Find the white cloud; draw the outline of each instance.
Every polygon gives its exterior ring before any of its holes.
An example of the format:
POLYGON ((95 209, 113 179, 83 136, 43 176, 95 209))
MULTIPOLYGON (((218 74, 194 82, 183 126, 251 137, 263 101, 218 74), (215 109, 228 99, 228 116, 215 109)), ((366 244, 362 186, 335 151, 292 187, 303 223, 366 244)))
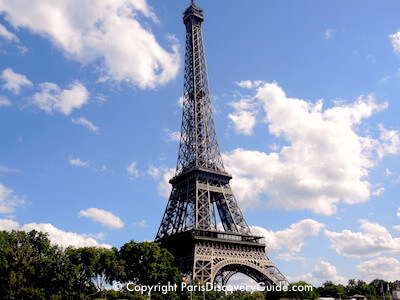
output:
POLYGON ((0 108, 10 106, 12 105, 11 101, 6 97, 4 96, 0 96, 0 108))
POLYGON ((400 238, 394 238, 387 229, 382 225, 365 220, 360 220, 361 226, 360 225, 361 232, 353 232, 349 230, 344 230, 341 232, 336 232, 325 230, 325 234, 330 240, 333 243, 331 247, 340 255, 347 257, 354 258, 371 257, 380 255, 385 253, 390 254, 400 254, 400 238))
POLYGON ((242 110, 234 113, 228 116, 233 123, 237 132, 246 135, 252 135, 253 133, 253 129, 256 124, 256 118, 253 112, 249 111, 242 110))
POLYGON ((72 156, 70 156, 69 159, 69 164, 74 166, 81 167, 88 167, 90 166, 90 162, 88 161, 83 161, 79 158, 76 158, 72 156))
POLYGON ((94 221, 99 223, 107 227, 114 229, 120 229, 124 227, 124 223, 121 219, 110 212, 108 211, 96 208, 88 208, 90 209, 82 210, 79 212, 79 216, 91 218, 94 221))
POLYGON ((396 53, 400 53, 400 31, 394 34, 389 35, 389 37, 390 37, 393 49, 396 53))
POLYGON ((18 169, 10 168, 9 167, 0 165, 0 173, 13 173, 20 174, 23 172, 19 170, 18 169))
POLYGON ((25 201, 22 199, 13 194, 13 190, 7 188, 7 187, 0 183, 0 214, 9 213, 15 212, 14 211, 16 206, 20 205, 25 204, 25 201))
POLYGON ((104 234, 93 235, 87 234, 79 234, 71 232, 66 232, 59 229, 50 224, 43 223, 39 224, 35 223, 26 224, 20 227, 18 222, 8 219, 0 219, 0 230, 10 231, 14 230, 29 231, 34 230, 43 232, 48 233, 48 237, 53 245, 58 245, 64 248, 71 246, 78 248, 81 247, 98 247, 111 248, 111 246, 106 244, 101 244, 95 240, 104 238, 104 234))
POLYGON ((383 187, 381 187, 371 192, 371 195, 376 196, 380 196, 385 190, 385 188, 383 187))
POLYGON ((91 235, 89 234, 79 234, 71 232, 66 232, 55 227, 52 224, 44 223, 39 224, 35 223, 26 224, 20 227, 18 222, 8 219, 0 219, 0 230, 10 231, 14 230, 29 231, 34 230, 46 233, 48 233, 48 237, 53 245, 58 245, 64 248, 71 246, 78 248, 81 247, 98 247, 111 248, 111 245, 101 244, 96 240, 100 240, 104 238, 104 234, 91 235))
POLYGON ((8 68, 4 70, 0 76, 0 79, 6 82, 3 84, 2 88, 8 90, 12 91, 15 94, 19 94, 21 90, 21 88, 25 86, 32 87, 33 85, 31 81, 24 75, 18 74, 14 72, 11 68, 8 68))
POLYGON ((92 238, 96 240, 104 240, 105 238, 105 234, 100 232, 101 233, 93 234, 83 234, 82 236, 86 238, 92 238))
POLYGON ((34 230, 43 232, 48 233, 48 236, 52 244, 58 245, 64 248, 71 246, 78 248, 83 247, 96 247, 111 248, 111 246, 106 244, 101 244, 93 238, 88 238, 86 234, 79 234, 72 232, 67 232, 59 229, 51 224, 45 223, 36 224, 38 223, 29 223, 31 224, 26 224, 19 229, 23 231, 29 231, 34 230))
POLYGON ((14 33, 12 33, 5 28, 1 23, 0 25, 0 37, 3 37, 5 40, 10 41, 17 42, 19 41, 17 37, 14 33))
POLYGON ((180 142, 181 132, 179 131, 171 131, 170 129, 166 128, 164 128, 164 132, 166 135, 166 137, 167 141, 172 142, 180 142))
POLYGON ((151 165, 148 170, 147 173, 149 175, 154 179, 158 178, 159 177, 161 173, 160 169, 152 165, 151 165))
POLYGON ((394 130, 388 130, 384 128, 383 124, 379 124, 380 135, 381 143, 377 143, 376 148, 377 154, 380 159, 387 155, 392 154, 398 154, 400 151, 400 135, 398 131, 394 130))
MULTIPOLYGON (((380 139, 360 135, 358 125, 375 113, 387 108, 387 103, 380 104, 376 103, 374 96, 360 97, 352 104, 337 103, 334 107, 323 110, 323 100, 313 104, 304 100, 286 97, 284 91, 275 83, 266 83, 258 89, 253 101, 259 101, 265 113, 264 121, 268 124, 270 133, 276 137, 286 140, 288 145, 281 147, 278 152, 266 152, 237 149, 223 155, 227 171, 233 174, 232 186, 242 207, 259 205, 260 194, 267 194, 269 207, 296 210, 306 209, 318 214, 329 215, 336 213, 338 203, 354 204, 369 201, 373 186, 367 179, 370 169, 375 166, 378 160, 389 154, 399 153, 399 132, 386 130, 383 125, 379 125, 380 139)), ((247 109, 248 102, 240 101, 235 105, 241 109, 247 109)))
POLYGON ((79 117, 81 118, 73 118, 71 119, 72 123, 73 123, 77 125, 81 125, 90 130, 98 134, 100 134, 99 132, 99 128, 85 118, 83 117, 79 117))
POLYGON ((94 99, 97 105, 101 107, 102 106, 107 102, 107 98, 104 94, 98 93, 95 95, 95 99, 94 99))
POLYGON ((132 163, 128 165, 127 170, 128 174, 130 174, 130 180, 133 180, 139 177, 139 172, 136 168, 137 166, 137 162, 132 162, 132 163))
POLYGON ((137 226, 142 228, 146 228, 148 227, 147 222, 146 220, 143 220, 138 223, 134 223, 131 225, 137 226))
POLYGON ((291 282, 301 281, 305 281, 315 286, 321 286, 325 281, 330 281, 336 284, 341 284, 346 285, 348 281, 343 277, 338 275, 338 272, 335 266, 322 260, 319 264, 314 266, 311 273, 309 273, 297 277, 289 278, 291 282))
POLYGON ((362 279, 368 282, 378 278, 388 281, 395 281, 399 279, 400 269, 400 261, 395 258, 391 257, 380 257, 373 260, 366 261, 361 263, 357 266, 358 271, 362 274, 362 279))
POLYGON ((0 219, 0 231, 7 231, 18 230, 19 226, 19 223, 15 221, 8 219, 0 219))
POLYGON ((102 166, 98 168, 94 168, 93 171, 99 172, 103 172, 108 170, 107 166, 103 165, 102 166))
POLYGON ((250 89, 258 87, 265 82, 260 80, 256 81, 245 80, 245 81, 236 82, 236 84, 240 87, 247 89, 250 89))
POLYGON ((168 180, 172 179, 175 175, 175 168, 165 169, 165 168, 161 171, 163 171, 161 178, 161 179, 158 184, 158 191, 160 196, 167 198, 169 197, 172 189, 172 187, 168 180))
POLYGON ((254 235, 264 237, 267 242, 267 253, 273 253, 278 251, 284 249, 288 250, 291 254, 301 251, 302 247, 306 245, 305 238, 309 236, 317 236, 322 228, 324 228, 325 225, 314 220, 310 219, 306 219, 291 225, 290 224, 289 228, 275 232, 270 230, 255 226, 251 226, 251 230, 254 235))
POLYGON ((232 122, 234 126, 236 132, 241 134, 248 135, 253 135, 253 129, 257 122, 256 116, 258 112, 258 103, 253 100, 255 99, 241 99, 240 101, 229 103, 235 110, 235 112, 228 115, 229 118, 232 122))
POLYGON ((78 81, 74 81, 69 87, 69 89, 65 89, 63 90, 56 84, 48 82, 42 83, 39 86, 41 90, 39 93, 35 93, 31 100, 31 104, 35 105, 50 114, 51 114, 55 111, 68 115, 75 109, 79 108, 88 102, 89 97, 89 93, 85 86, 78 81))
POLYGON ((183 107, 183 105, 185 100, 186 99, 182 96, 178 98, 177 104, 179 107, 183 107))
POLYGON ((285 253, 281 253, 274 258, 277 259, 287 261, 304 261, 305 259, 305 258, 298 256, 293 253, 289 252, 283 252, 285 253))
POLYGON ((399 217, 400 219, 400 208, 399 206, 397 213, 397 217, 399 217))
POLYGON ((235 83, 239 86, 243 88, 251 89, 252 87, 252 81, 248 80, 244 81, 242 81, 235 83))
POLYGON ((333 34, 337 31, 333 29, 329 29, 325 31, 324 35, 325 39, 329 40, 330 39, 331 39, 333 35, 333 34))
POLYGON ((5 13, 5 18, 13 27, 27 28, 33 33, 50 40, 67 58, 75 60, 83 64, 94 63, 100 63, 100 68, 96 66, 96 69, 101 69, 103 80, 114 80, 120 82, 129 82, 142 88, 152 88, 160 84, 164 84, 174 78, 178 72, 180 63, 178 41, 171 35, 167 35, 167 39, 172 45, 170 53, 159 44, 146 21, 138 21, 144 17, 157 23, 157 18, 145 0, 96 0, 60 0, 56 1, 50 0, 2 0, 0 4, 0 12, 5 13))
POLYGON ((396 226, 392 226, 395 231, 400 234, 400 225, 394 225, 396 226))
POLYGON ((156 167, 152 165, 148 168, 147 174, 157 181, 158 185, 158 192, 161 197, 168 198, 170 195, 172 187, 168 180, 172 179, 175 175, 175 169, 171 168, 160 167, 156 167))

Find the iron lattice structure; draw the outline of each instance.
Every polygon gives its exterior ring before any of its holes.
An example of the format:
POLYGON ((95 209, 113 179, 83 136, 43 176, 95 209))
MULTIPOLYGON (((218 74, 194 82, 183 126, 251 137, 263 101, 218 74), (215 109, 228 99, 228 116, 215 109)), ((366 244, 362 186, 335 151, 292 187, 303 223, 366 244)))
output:
POLYGON ((232 192, 229 182, 232 177, 225 171, 219 147, 215 126, 209 86, 201 24, 204 20, 203 12, 193 1, 184 14, 183 20, 186 27, 186 48, 182 122, 179 152, 175 177, 170 180, 172 191, 155 241, 170 250, 176 258, 183 274, 199 282, 216 282, 224 284, 236 273, 244 273, 258 282, 273 283, 287 282, 285 278, 266 255, 261 237, 253 236, 232 192), (220 223, 222 228, 216 226, 220 223))

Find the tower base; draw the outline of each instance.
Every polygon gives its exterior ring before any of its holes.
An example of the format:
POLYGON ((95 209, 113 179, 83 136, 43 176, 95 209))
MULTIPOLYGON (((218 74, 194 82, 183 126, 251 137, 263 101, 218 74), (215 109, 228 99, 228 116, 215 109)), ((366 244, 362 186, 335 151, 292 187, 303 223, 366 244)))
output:
POLYGON ((200 284, 210 283, 226 285, 230 278, 237 273, 243 273, 259 283, 272 284, 288 284, 286 279, 267 256, 265 250, 265 245, 262 241, 261 237, 216 231, 191 230, 170 236, 166 236, 156 242, 162 247, 167 248, 177 259, 177 264, 183 275, 200 284))

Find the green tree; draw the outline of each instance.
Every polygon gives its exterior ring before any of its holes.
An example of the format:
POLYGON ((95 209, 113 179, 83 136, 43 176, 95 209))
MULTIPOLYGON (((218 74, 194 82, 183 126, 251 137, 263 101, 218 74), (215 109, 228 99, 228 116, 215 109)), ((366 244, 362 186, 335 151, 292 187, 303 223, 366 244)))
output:
POLYGON ((33 230, 29 232, 17 231, 13 231, 9 233, 4 231, 0 232, 0 277, 1 281, 0 290, 0 298, 5 299, 49 299, 56 296, 61 297, 65 289, 63 289, 63 282, 60 277, 65 269, 62 265, 63 251, 59 248, 51 245, 47 235, 33 230))
POLYGON ((179 270, 174 265, 174 258, 171 253, 152 242, 137 243, 131 240, 131 242, 124 244, 119 251, 119 258, 121 263, 124 268, 124 276, 121 277, 121 281, 129 282, 130 281, 136 284, 146 285, 165 284, 171 283, 172 284, 181 282, 181 276, 179 270))
POLYGON ((381 299, 382 295, 382 293, 381 289, 383 288, 383 291, 385 295, 385 297, 389 298, 389 294, 387 292, 387 286, 390 285, 392 289, 394 286, 395 288, 394 284, 390 284, 390 283, 384 280, 380 279, 375 279, 369 283, 369 285, 374 291, 374 293, 372 295, 375 297, 370 297, 371 299, 375 298, 376 299, 381 299))
POLYGON ((372 286, 361 280, 350 279, 347 286, 346 287, 346 294, 350 297, 356 294, 360 294, 366 296, 375 295, 376 293, 375 289, 372 286))
POLYGON ((111 249, 88 247, 75 249, 70 247, 66 249, 67 268, 71 269, 75 279, 73 288, 77 295, 84 294, 92 294, 96 292, 103 292, 106 283, 110 284, 123 274, 123 267, 117 262, 117 254, 118 250, 115 248, 111 249))
POLYGON ((316 290, 317 289, 313 287, 309 284, 303 281, 298 281, 300 282, 290 284, 289 289, 289 290, 286 295, 288 298, 295 299, 316 299, 320 296, 319 295, 316 290), (310 290, 309 286, 313 288, 310 290))
POLYGON ((346 293, 347 292, 345 286, 341 285, 342 284, 337 285, 332 283, 331 281, 326 281, 322 286, 317 289, 320 296, 323 297, 343 298, 347 298, 346 293))

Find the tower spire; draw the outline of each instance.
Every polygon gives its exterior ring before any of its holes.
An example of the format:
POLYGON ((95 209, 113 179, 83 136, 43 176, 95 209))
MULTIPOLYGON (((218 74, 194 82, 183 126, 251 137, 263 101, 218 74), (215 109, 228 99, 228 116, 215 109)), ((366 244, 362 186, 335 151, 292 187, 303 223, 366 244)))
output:
POLYGON ((225 171, 219 147, 214 120, 207 70, 202 30, 202 24, 204 20, 203 10, 191 0, 191 4, 183 14, 183 21, 186 27, 185 66, 182 121, 179 151, 175 177, 171 179, 172 189, 164 215, 156 237, 156 242, 170 250, 178 260, 179 267, 183 273, 200 282, 212 282, 216 280, 226 281, 236 272, 242 272, 259 281, 279 283, 287 281, 265 254, 265 246, 261 241, 261 237, 253 236, 232 192, 229 182, 232 177, 225 171), (216 226, 220 224, 222 228, 216 226))
POLYGON ((201 167, 224 172, 224 168, 219 148, 214 121, 208 78, 203 39, 201 25, 204 20, 203 11, 192 2, 190 7, 184 13, 183 21, 186 27, 186 46, 184 90, 183 96, 184 100, 180 145, 176 173, 178 175, 197 167, 201 167))

